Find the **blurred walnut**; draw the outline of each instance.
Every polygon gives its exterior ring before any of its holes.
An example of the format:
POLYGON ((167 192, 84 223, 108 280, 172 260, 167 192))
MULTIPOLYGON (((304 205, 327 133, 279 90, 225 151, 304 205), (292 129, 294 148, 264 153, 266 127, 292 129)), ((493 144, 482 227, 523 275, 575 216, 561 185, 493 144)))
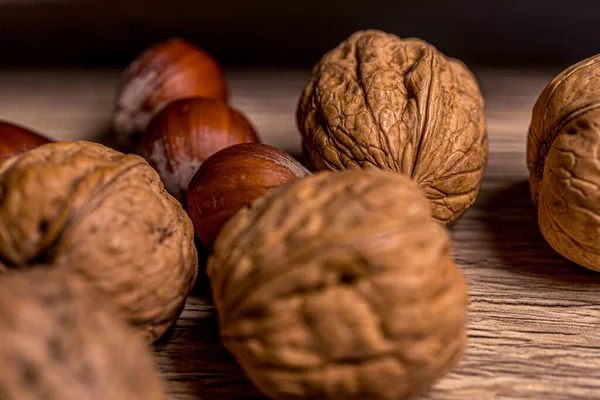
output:
POLYGON ((181 311, 197 276, 197 255, 191 221, 178 202, 165 191, 157 173, 139 156, 122 154, 101 145, 87 142, 59 143, 44 145, 0 164, 0 263, 9 269, 23 269, 34 263, 48 264, 55 268, 62 268, 66 273, 81 276, 106 295, 128 320, 150 340, 158 339, 173 323, 181 311))
POLYGON ((404 39, 375 30, 356 33, 326 54, 314 68, 311 79, 301 96, 297 113, 297 122, 303 137, 303 146, 312 168, 337 170, 374 167, 399 172, 414 179, 431 203, 434 218, 450 224, 466 211, 474 201, 478 192, 487 157, 487 140, 483 110, 484 103, 476 79, 463 63, 445 56, 428 43, 418 39, 404 39))
POLYGON ((267 193, 229 220, 217 237, 207 268, 218 313, 223 343, 236 357, 254 384, 273 399, 346 399, 397 400, 421 392, 451 369, 459 360, 465 347, 467 312, 466 284, 450 256, 450 240, 445 228, 430 217, 430 206, 413 182, 398 173, 372 171, 322 172, 293 182, 267 193))
POLYGON ((23 272, 13 272, 0 276, 0 398, 4 400, 123 400, 167 400, 166 395, 154 365, 153 357, 149 349, 107 306, 102 298, 81 281, 42 266, 23 272))
POLYGON ((551 246, 562 255, 587 268, 600 271, 600 180, 600 167, 598 152, 600 148, 600 56, 595 56, 579 63, 562 72, 543 91, 534 107, 528 140, 528 165, 530 173, 530 186, 533 201, 538 210, 538 219, 541 232, 551 246))

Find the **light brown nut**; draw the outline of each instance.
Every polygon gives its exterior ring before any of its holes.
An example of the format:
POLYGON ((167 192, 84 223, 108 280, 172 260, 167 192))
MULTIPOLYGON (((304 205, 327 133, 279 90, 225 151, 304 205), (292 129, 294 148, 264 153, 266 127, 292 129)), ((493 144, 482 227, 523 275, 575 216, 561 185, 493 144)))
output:
POLYGON ((107 305, 104 299, 81 280, 60 273, 47 266, 42 265, 26 272, 12 272, 0 276, 0 398, 4 400, 167 400, 165 392, 154 365, 154 360, 150 350, 134 333, 107 305))
POLYGON ((193 239, 194 235, 191 221, 179 203, 165 191, 157 173, 142 157, 122 154, 99 144, 84 142, 65 143, 61 142, 43 145, 20 156, 16 156, 0 165, 0 261, 7 269, 22 269, 33 263, 44 263, 82 277, 106 295, 132 325, 151 341, 161 337, 177 318, 196 279, 198 258, 193 239))
POLYGON ((415 38, 404 39, 376 30, 358 31, 325 55, 313 69, 312 76, 301 96, 297 112, 297 122, 303 138, 303 146, 312 168, 338 170, 374 167, 401 173, 414 179, 430 201, 434 218, 450 225, 471 206, 477 196, 487 159, 487 139, 483 110, 484 102, 476 79, 466 66, 458 60, 445 56, 430 44, 415 38))
POLYGON ((527 157, 530 174, 530 188, 533 201, 538 210, 538 220, 541 232, 548 242, 557 252, 584 267, 600 271, 600 163, 599 159, 600 139, 600 56, 594 56, 565 70, 549 83, 534 106, 528 139, 527 157))
POLYGON ((467 295, 465 282, 450 255, 450 240, 446 229, 430 217, 429 204, 411 181, 399 173, 372 171, 321 172, 288 184, 263 196, 229 220, 217 237, 207 268, 220 320, 220 333, 224 344, 235 356, 256 387, 273 399, 346 399, 397 400, 421 392, 454 367, 462 355, 466 344, 467 295))

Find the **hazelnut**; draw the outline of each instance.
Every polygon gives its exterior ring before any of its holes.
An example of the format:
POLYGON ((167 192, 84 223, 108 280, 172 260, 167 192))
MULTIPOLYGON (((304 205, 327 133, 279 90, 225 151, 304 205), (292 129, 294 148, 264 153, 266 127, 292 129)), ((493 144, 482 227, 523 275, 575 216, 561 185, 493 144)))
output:
POLYGON ((600 272, 600 193, 597 189, 600 185, 600 165, 598 161, 598 150, 600 143, 600 54, 573 65, 552 80, 541 94, 534 107, 528 136, 527 159, 530 175, 529 179, 532 199, 537 209, 539 227, 546 240, 558 253, 580 265, 600 272))
POLYGON ((191 220, 178 202, 166 192, 156 171, 141 157, 130 154, 126 155, 99 144, 87 142, 57 142, 44 145, 11 158, 0 165, 0 270, 26 270, 33 264, 44 263, 47 268, 60 269, 62 273, 82 278, 101 293, 143 337, 151 343, 162 336, 177 319, 196 280, 198 260, 191 220))
POLYGON ((207 270, 220 322, 220 335, 225 346, 232 352, 256 387, 273 399, 350 399, 397 400, 421 393, 456 365, 466 347, 467 293, 465 282, 451 257, 451 243, 447 229, 430 217, 430 206, 414 182, 400 174, 373 169, 368 171, 321 172, 270 191, 236 214, 226 223, 215 241, 207 270))
POLYGON ((107 304, 106 300, 80 280, 41 265, 23 272, 13 272, 0 276, 0 398, 7 400, 59 399, 66 400, 100 399, 109 400, 166 400, 165 386, 159 377, 152 354, 147 347, 107 304))
POLYGON ((157 44, 147 50, 135 59, 124 73, 118 95, 114 121, 114 126, 119 143, 127 150, 133 149, 152 117, 163 107, 171 101, 187 97, 206 97, 213 98, 226 102, 228 98, 228 87, 221 68, 213 57, 185 40, 174 38, 157 44))
POLYGON ((152 120, 138 147, 137 153, 145 158, 159 173, 166 189, 180 201, 184 201, 187 188, 190 180, 202 163, 210 156, 221 149, 235 144, 260 141, 253 127, 240 112, 217 100, 202 98, 189 98, 172 102, 152 120))
POLYGON ((484 103, 476 78, 462 62, 445 56, 430 44, 416 38, 402 39, 397 36, 374 30, 356 32, 324 56, 314 68, 311 79, 301 95, 297 112, 297 121, 303 140, 303 146, 313 168, 338 170, 364 168, 376 168, 398 172, 415 180, 431 204, 433 216, 446 224, 451 224, 473 204, 478 193, 487 158, 487 140, 483 109, 484 103))
POLYGON ((44 144, 52 142, 51 140, 41 135, 23 127, 4 121, 0 121, 0 163, 13 156, 30 150, 44 144))
POLYGON ((206 248, 210 248, 217 234, 225 222, 239 210, 268 191, 310 174, 308 170, 288 154, 270 145, 253 143, 235 145, 224 149, 209 157, 200 167, 190 182, 187 194, 187 207, 197 235, 206 248))

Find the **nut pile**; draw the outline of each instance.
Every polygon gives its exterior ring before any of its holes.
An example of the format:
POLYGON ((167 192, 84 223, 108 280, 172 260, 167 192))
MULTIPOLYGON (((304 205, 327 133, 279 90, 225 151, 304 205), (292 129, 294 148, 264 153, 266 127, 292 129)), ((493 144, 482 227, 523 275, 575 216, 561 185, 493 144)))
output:
MULTIPOLYGON (((452 257, 448 228, 475 202, 488 158, 482 95, 475 77, 463 63, 446 56, 426 42, 371 30, 356 32, 320 59, 299 99, 295 117, 303 142, 304 165, 280 149, 260 142, 260 135, 243 113, 229 105, 229 86, 219 65, 208 53, 181 39, 166 40, 145 51, 126 69, 116 100, 113 129, 121 147, 117 150, 92 142, 58 142, 4 121, 0 128, 0 399, 164 399, 164 386, 156 372, 148 346, 163 336, 179 317, 199 273, 195 237, 209 254, 206 269, 218 315, 221 339, 259 390, 272 399, 403 399, 422 393, 457 365, 466 349, 468 287, 452 257)), ((600 84, 596 76, 600 58, 595 56, 564 72, 548 85, 535 107, 529 135, 528 152, 532 198, 538 208, 540 228, 551 245, 563 255, 588 268, 600 270, 600 226, 596 199, 600 173, 596 161, 600 84)))

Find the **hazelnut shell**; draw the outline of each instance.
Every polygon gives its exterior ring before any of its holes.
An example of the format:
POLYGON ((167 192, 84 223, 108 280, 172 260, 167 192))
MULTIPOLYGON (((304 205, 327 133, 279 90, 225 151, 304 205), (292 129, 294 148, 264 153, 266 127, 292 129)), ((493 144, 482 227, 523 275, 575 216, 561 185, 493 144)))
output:
POLYGON ((0 163, 15 155, 20 154, 47 143, 51 143, 51 140, 37 133, 23 127, 4 121, 0 121, 0 163))
POLYGON ((159 43, 148 49, 135 59, 124 72, 118 94, 114 120, 114 126, 119 144, 126 150, 134 149, 137 142, 144 132, 151 118, 167 104, 178 99, 195 96, 213 98, 226 102, 228 98, 228 87, 221 67, 212 56, 185 40, 178 38, 174 38, 159 43))
POLYGON ((228 147, 214 154, 203 163, 190 182, 187 194, 188 212, 193 222, 197 236, 207 248, 211 247, 214 239, 225 222, 238 211, 268 191, 310 174, 311 173, 290 155, 270 145, 254 143, 247 143, 228 147))
POLYGON ((254 128, 244 115, 220 101, 203 98, 190 98, 172 102, 153 119, 139 145, 137 153, 144 157, 158 172, 167 190, 180 201, 185 200, 185 195, 189 182, 202 163, 210 156, 221 149, 240 143, 259 142, 260 140, 254 128))

